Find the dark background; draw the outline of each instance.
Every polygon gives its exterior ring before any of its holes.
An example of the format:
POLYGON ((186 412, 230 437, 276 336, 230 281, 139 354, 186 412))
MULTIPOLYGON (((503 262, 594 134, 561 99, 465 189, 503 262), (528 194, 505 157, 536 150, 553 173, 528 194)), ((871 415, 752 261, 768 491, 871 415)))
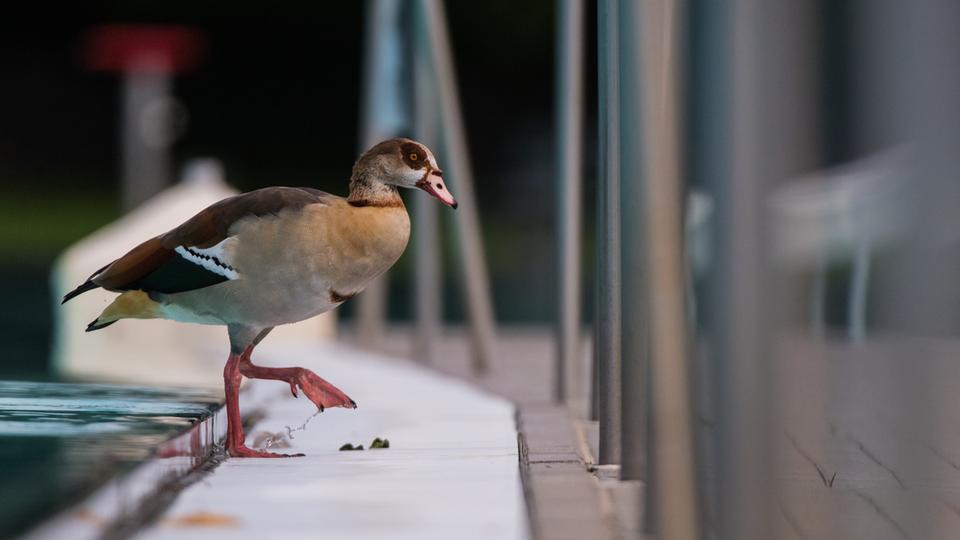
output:
MULTIPOLYGON (((358 148, 358 123, 364 29, 364 2, 85 2, 83 10, 68 11, 44 5, 3 17, 0 23, 0 282, 0 337, 4 344, 0 375, 44 376, 54 304, 47 285, 50 265, 61 249, 119 215, 119 76, 84 69, 83 38, 92 27, 108 23, 184 24, 199 28, 206 38, 206 52, 198 70, 176 78, 173 92, 189 111, 188 129, 173 147, 175 167, 192 157, 213 156, 224 161, 228 181, 243 191, 269 185, 308 185, 343 195, 358 148)), ((498 319, 506 323, 541 323, 549 321, 554 304, 553 248, 553 73, 554 5, 550 0, 490 0, 482 2, 447 2, 449 26, 471 152, 498 319)), ((410 263, 407 255, 392 274, 390 313, 392 319, 409 319, 410 263)), ((446 235, 446 314, 450 321, 462 321, 462 300, 451 255, 454 236, 446 235)), ((585 210, 592 211, 593 143, 587 143, 585 210)), ((592 44, 594 7, 588 6, 588 43, 592 44)), ((586 81, 594 81, 594 52, 590 50, 586 81)), ((588 104, 593 104, 594 85, 587 82, 588 104)), ((592 106, 585 124, 593 132, 592 106)), ((585 235, 589 254, 592 235, 585 235)))

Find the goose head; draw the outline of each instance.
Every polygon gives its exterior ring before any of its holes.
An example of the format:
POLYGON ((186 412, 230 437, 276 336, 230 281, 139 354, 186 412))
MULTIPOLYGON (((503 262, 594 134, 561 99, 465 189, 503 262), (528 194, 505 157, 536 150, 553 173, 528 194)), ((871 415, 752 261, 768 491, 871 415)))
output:
POLYGON ((408 188, 419 188, 456 210, 458 203, 447 188, 443 178, 443 173, 431 151, 421 143, 406 138, 396 138, 384 141, 376 145, 362 155, 355 165, 353 176, 358 177, 374 178, 385 184, 408 188))

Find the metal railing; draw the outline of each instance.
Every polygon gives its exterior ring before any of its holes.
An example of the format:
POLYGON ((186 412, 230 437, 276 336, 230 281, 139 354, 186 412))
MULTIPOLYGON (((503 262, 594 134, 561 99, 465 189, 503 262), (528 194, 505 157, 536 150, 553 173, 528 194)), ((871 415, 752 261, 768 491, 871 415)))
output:
POLYGON ((565 401, 568 391, 568 370, 581 356, 581 251, 580 247, 583 155, 581 135, 583 130, 584 17, 584 0, 560 0, 557 12, 557 89, 556 110, 557 136, 555 161, 559 183, 556 218, 558 265, 557 361, 554 376, 554 397, 559 402, 565 401))
MULTIPOLYGON (((598 173, 595 344, 591 403, 599 426, 599 463, 620 465, 620 478, 643 483, 642 530, 659 538, 783 538, 785 527, 800 535, 842 538, 870 518, 807 506, 801 523, 789 514, 798 488, 783 475, 783 456, 807 460, 832 498, 836 474, 824 473, 814 459, 871 451, 851 431, 870 430, 889 461, 885 466, 897 483, 942 498, 941 487, 924 483, 934 465, 916 454, 915 445, 949 445, 934 417, 949 393, 938 380, 955 376, 936 359, 946 345, 925 336, 955 337, 960 319, 955 275, 942 270, 956 267, 960 245, 955 207, 960 133, 956 102, 960 84, 959 9, 954 1, 932 0, 904 3, 891 0, 845 6, 751 0, 712 2, 598 0, 598 173), (857 407, 879 407, 874 394, 859 392, 855 384, 869 374, 898 411, 881 427, 868 423, 840 426, 857 407), (849 261, 848 282, 843 310, 829 304, 828 262, 849 261), (684 230, 684 200, 695 185, 713 214, 684 230), (709 240, 709 261, 696 279, 685 245, 709 240), (828 311, 845 313, 845 333, 829 332, 828 311), (839 86, 824 66, 838 61, 851 73, 839 86), (795 439, 788 413, 817 428, 795 439), (873 357, 863 373, 850 372, 867 349, 873 357)), ((956 529, 933 517, 938 507, 905 498, 887 515, 885 525, 905 537, 953 537, 956 529)), ((847 489, 879 507, 862 483, 847 489)), ((558 353, 556 373, 569 369, 569 356, 558 353)))
MULTIPOLYGON (((440 155, 447 180, 457 198, 459 206, 453 219, 458 240, 460 269, 474 353, 473 370, 479 374, 487 370, 495 348, 495 322, 473 184, 472 169, 459 99, 443 3, 437 0, 369 0, 366 42, 367 52, 362 146, 364 150, 379 139, 401 135, 415 135, 440 155), (409 31, 413 26, 419 29, 415 34, 409 31), (416 110, 415 118, 406 111, 416 110)), ((436 208, 417 202, 414 207, 415 259, 415 310, 417 321, 417 357, 428 360, 434 353, 432 347, 440 333, 441 311, 440 260, 436 208)), ((375 346, 384 338, 386 287, 384 277, 361 295, 358 310, 358 335, 363 342, 375 346)))
MULTIPOLYGON (((854 451, 869 455, 865 444, 835 425, 837 407, 881 406, 887 395, 895 397, 897 417, 875 432, 894 467, 907 467, 920 481, 930 475, 930 459, 910 460, 917 440, 932 448, 945 429, 931 420, 949 398, 949 367, 930 361, 941 342, 905 340, 902 335, 954 337, 960 324, 955 268, 960 255, 957 166, 960 131, 956 102, 960 80, 957 3, 947 0, 881 1, 851 7, 756 0, 724 2, 597 0, 598 132, 594 349, 590 404, 599 425, 599 463, 620 467, 620 476, 644 487, 641 530, 661 538, 767 539, 783 536, 782 527, 815 527, 813 536, 843 537, 845 516, 828 507, 799 525, 783 507, 790 487, 777 468, 788 440, 807 464, 813 454, 854 451), (848 396, 833 387, 840 370, 824 358, 856 360, 869 344, 878 355, 880 399, 870 392, 848 396), (839 257, 853 262, 846 306, 849 320, 842 348, 834 345, 828 327, 828 262, 839 257), (857 80, 839 92, 822 81, 839 35, 857 80), (845 117, 848 149, 832 162, 824 122, 839 110, 845 117), (792 438, 786 408, 802 410, 801 419, 818 427, 801 440, 792 438), (707 244, 709 255, 694 266, 688 253, 707 244), (830 92, 845 93, 831 109, 822 102, 830 92), (871 339, 882 328, 897 347, 871 339), (806 387, 793 388, 797 369, 806 387), (848 168, 830 172, 839 161, 848 168)), ((421 60, 406 74, 417 112, 402 129, 441 149, 452 182, 465 206, 456 219, 478 371, 493 352, 493 320, 467 151, 442 3, 437 0, 416 0, 416 38, 400 39, 421 60)), ((557 0, 556 146, 558 290, 553 398, 565 405, 582 345, 580 317, 584 79, 584 0, 557 0)), ((418 342, 426 358, 441 326, 435 204, 415 207, 418 342)), ((933 537, 949 529, 912 501, 901 511, 908 519, 893 528, 904 536, 933 537)), ((826 490, 836 481, 813 463, 826 490)), ((876 371, 872 363, 853 376, 857 382, 876 371)), ((378 0, 370 6, 401 5, 401 0, 378 0)), ((899 476, 890 474, 901 491, 908 491, 899 476)))

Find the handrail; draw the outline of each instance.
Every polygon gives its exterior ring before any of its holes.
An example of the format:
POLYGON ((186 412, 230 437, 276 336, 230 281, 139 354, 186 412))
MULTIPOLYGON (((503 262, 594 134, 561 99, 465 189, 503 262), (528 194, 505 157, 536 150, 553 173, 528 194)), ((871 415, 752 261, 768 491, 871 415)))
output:
MULTIPOLYGON (((425 91, 435 93, 440 127, 438 140, 432 140, 432 130, 422 117, 418 117, 416 131, 423 136, 423 141, 441 154, 447 181, 457 195, 459 206, 453 219, 458 240, 459 253, 474 355, 473 370, 479 373, 487 371, 495 347, 495 323, 486 261, 482 246, 481 231, 473 185, 472 171, 455 76, 444 8, 440 0, 420 0, 416 5, 417 26, 422 24, 422 35, 410 36, 397 29, 401 26, 410 26, 409 21, 401 22, 399 7, 405 4, 400 0, 370 0, 367 38, 367 96, 364 103, 366 125, 375 126, 383 120, 372 112, 381 99, 389 99, 401 104, 400 88, 413 87, 413 101, 422 104, 425 91), (413 47, 417 69, 394 69, 403 64, 398 53, 406 47, 413 47), (388 72, 395 78, 385 83, 379 78, 388 72)), ((377 345, 383 337, 386 295, 375 286, 364 295, 359 308, 360 334, 365 343, 377 345)), ((421 276, 416 294, 418 335, 422 347, 427 335, 437 337, 438 332, 431 327, 439 323, 440 296, 437 291, 428 292, 426 286, 437 287, 436 283, 426 284, 421 276)), ((416 253, 417 275, 439 275, 439 244, 433 236, 423 235, 416 253)), ((436 209, 424 211, 419 203, 415 208, 414 225, 419 232, 431 223, 429 213, 436 209)), ((401 133, 414 131, 413 119, 407 117, 395 127, 401 133)), ((379 132, 369 128, 368 135, 379 132)))

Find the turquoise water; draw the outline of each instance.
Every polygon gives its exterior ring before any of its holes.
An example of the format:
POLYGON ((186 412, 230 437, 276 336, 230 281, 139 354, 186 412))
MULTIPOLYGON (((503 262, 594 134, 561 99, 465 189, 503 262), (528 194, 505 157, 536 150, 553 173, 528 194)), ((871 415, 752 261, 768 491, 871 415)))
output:
POLYGON ((173 391, 142 387, 112 385, 0 381, 0 532, 0 537, 7 538, 23 531, 82 499, 113 476, 128 469, 152 455, 158 445, 210 415, 219 405, 218 397, 209 393, 190 390, 173 391))

